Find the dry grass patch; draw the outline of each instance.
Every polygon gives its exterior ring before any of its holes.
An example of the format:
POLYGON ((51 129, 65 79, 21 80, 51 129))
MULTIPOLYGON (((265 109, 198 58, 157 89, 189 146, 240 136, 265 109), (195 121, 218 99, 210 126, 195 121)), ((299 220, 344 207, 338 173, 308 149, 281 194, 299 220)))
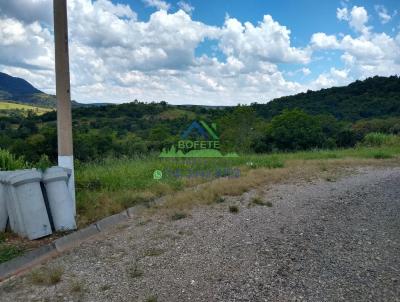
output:
POLYGON ((257 196, 255 197, 253 197, 250 204, 253 205, 264 206, 271 207, 273 206, 272 202, 268 201, 264 201, 261 197, 257 196))
MULTIPOLYGON (((398 165, 400 161, 397 159, 382 161, 374 159, 348 158, 338 159, 334 159, 312 160, 305 160, 293 159, 287 160, 285 167, 272 169, 263 168, 257 169, 250 169, 243 167, 241 178, 220 178, 172 194, 166 195, 164 204, 154 207, 153 212, 162 210, 163 213, 170 216, 177 211, 189 210, 195 206, 213 203, 224 200, 224 196, 239 196, 248 191, 262 186, 275 184, 285 182, 290 182, 311 181, 319 178, 333 180, 345 175, 351 173, 354 168, 366 166, 389 166, 398 165)), ((263 202, 263 205, 270 207, 273 206, 271 202, 263 202)))
POLYGON ((70 292, 75 293, 83 293, 85 291, 85 287, 83 282, 81 280, 73 279, 75 280, 71 280, 69 286, 70 292))
POLYGON ((184 212, 175 212, 171 217, 172 221, 173 219, 174 221, 183 219, 187 217, 187 214, 184 212))
POLYGON ((135 264, 128 268, 128 275, 132 278, 138 278, 142 276, 143 276, 144 273, 138 266, 136 262, 135 264))
POLYGON ((230 207, 229 205, 229 211, 232 213, 238 213, 239 211, 239 207, 235 205, 231 205, 230 207))
POLYGON ((37 285, 43 285, 47 286, 54 285, 60 282, 64 271, 63 268, 59 267, 42 267, 31 272, 29 276, 30 281, 34 284, 37 285))
POLYGON ((155 248, 151 248, 145 252, 144 256, 152 257, 156 257, 161 255, 165 253, 166 252, 162 249, 155 248))

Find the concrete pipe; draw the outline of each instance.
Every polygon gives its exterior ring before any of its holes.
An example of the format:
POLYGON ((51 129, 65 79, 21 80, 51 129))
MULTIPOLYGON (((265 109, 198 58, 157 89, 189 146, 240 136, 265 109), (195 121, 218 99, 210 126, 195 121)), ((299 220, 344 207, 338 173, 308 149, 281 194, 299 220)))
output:
POLYGON ((15 203, 15 207, 9 207, 14 209, 16 215, 22 222, 20 226, 18 226, 20 235, 28 237, 31 240, 40 238, 51 234, 52 232, 50 223, 43 196, 40 184, 40 180, 42 179, 42 173, 35 170, 29 170, 27 171, 18 171, 8 176, 7 181, 9 184, 8 190, 9 188, 10 199, 15 203))
POLYGON ((63 231, 72 230, 76 229, 76 224, 74 214, 73 200, 67 185, 68 180, 68 176, 67 172, 64 168, 58 167, 54 167, 47 169, 43 175, 42 182, 44 183, 49 204, 51 215, 53 219, 55 230, 59 231, 63 231))
POLYGON ((6 194, 6 185, 4 181, 3 182, 3 177, 5 177, 8 172, 0 171, 0 232, 4 232, 5 231, 8 219, 7 202, 6 204, 7 199, 6 194))

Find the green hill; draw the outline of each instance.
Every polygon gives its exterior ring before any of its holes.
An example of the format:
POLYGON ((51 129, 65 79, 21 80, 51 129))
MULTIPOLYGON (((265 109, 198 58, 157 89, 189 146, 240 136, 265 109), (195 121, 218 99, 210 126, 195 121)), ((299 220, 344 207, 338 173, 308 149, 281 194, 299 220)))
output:
POLYGON ((11 76, 7 74, 0 72, 0 100, 4 101, 8 101, 8 100, 19 103, 24 104, 42 107, 54 108, 56 104, 55 96, 49 95, 33 87, 30 83, 23 79, 16 77, 11 76))
MULTIPOLYGON (((0 101, 10 101, 14 103, 18 103, 32 106, 37 107, 56 108, 56 97, 53 95, 47 94, 39 90, 25 80, 17 77, 14 77, 5 73, 0 72, 0 101)), ((86 104, 81 104, 75 101, 72 101, 72 107, 88 107, 101 105, 105 105, 104 103, 100 104, 97 103, 88 105, 86 104)))
POLYGON ((363 81, 356 81, 345 87, 336 87, 314 91, 310 91, 292 96, 288 96, 276 99, 266 104, 253 104, 253 108, 262 116, 266 118, 271 118, 280 113, 285 109, 292 109, 296 108, 301 109, 310 114, 331 114, 337 118, 343 120, 349 120, 353 121, 367 118, 371 118, 393 116, 400 116, 400 79, 398 76, 384 77, 377 76, 363 81))

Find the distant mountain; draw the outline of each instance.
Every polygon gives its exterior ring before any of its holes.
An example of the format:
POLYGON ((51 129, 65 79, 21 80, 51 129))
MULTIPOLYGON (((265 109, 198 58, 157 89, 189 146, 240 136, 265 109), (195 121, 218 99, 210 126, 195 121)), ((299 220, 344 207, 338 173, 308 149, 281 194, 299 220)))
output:
MULTIPOLYGON (((53 95, 47 94, 39 90, 25 80, 21 78, 11 76, 5 73, 0 72, 0 101, 9 101, 24 104, 30 105, 34 105, 40 107, 52 108, 56 108, 56 97, 53 95)), ((82 104, 72 100, 72 107, 82 107, 103 106, 108 104, 106 103, 82 104)))
POLYGON ((288 96, 275 99, 265 104, 254 104, 252 105, 260 115, 266 118, 271 118, 286 109, 291 109, 296 108, 301 109, 311 114, 331 114, 339 119, 354 121, 359 119, 370 118, 394 116, 400 116, 400 80, 399 76, 383 77, 376 76, 362 81, 356 81, 344 87, 336 87, 314 91, 310 91, 291 96, 288 96))
POLYGON ((5 73, 0 73, 0 100, 7 101, 11 101, 31 105, 54 108, 56 104, 55 96, 47 94, 37 89, 25 80, 20 78, 11 76, 5 73))

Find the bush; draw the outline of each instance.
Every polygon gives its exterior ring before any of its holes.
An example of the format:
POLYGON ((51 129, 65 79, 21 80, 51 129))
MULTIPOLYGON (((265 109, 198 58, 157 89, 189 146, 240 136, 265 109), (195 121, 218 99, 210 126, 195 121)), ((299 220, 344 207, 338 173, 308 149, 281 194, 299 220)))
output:
POLYGON ((363 139, 360 145, 362 146, 371 147, 391 146, 400 145, 400 137, 396 135, 379 133, 368 133, 363 139))
POLYGON ((284 110, 283 113, 273 118, 267 129, 266 144, 273 148, 286 151, 293 150, 302 150, 325 147, 328 143, 318 118, 311 116, 300 110, 294 109, 296 110, 284 110))
POLYGON ((13 170, 25 168, 27 167, 27 164, 22 157, 17 158, 17 157, 8 151, 9 150, 0 149, 0 170, 6 171, 9 170, 13 170))

